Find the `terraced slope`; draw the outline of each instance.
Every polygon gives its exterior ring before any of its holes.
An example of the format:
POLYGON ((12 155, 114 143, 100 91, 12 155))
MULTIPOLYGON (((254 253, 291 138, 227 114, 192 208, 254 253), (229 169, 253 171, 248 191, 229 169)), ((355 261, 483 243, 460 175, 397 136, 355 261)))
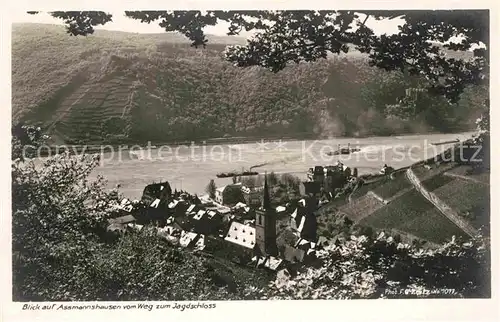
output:
MULTIPOLYGON (((227 136, 265 137, 280 136, 311 137, 383 135, 410 132, 440 126, 439 122, 429 123, 429 119, 422 114, 418 121, 389 120, 373 106, 381 78, 395 85, 402 84, 400 77, 370 66, 363 57, 354 52, 320 61, 289 66, 279 73, 273 73, 261 68, 237 68, 222 58, 222 52, 227 44, 243 44, 246 40, 235 37, 210 37, 207 49, 192 49, 187 39, 174 33, 152 35, 105 31, 101 30, 88 37, 70 37, 62 26, 31 24, 14 24, 12 36, 12 114, 14 122, 21 121, 36 123, 47 129, 55 142, 82 144, 167 142, 205 139, 227 136)), ((447 129, 458 128, 450 123, 447 129)), ((399 90, 404 93, 404 83, 399 90)), ((427 114, 427 106, 422 113, 427 114)))
POLYGON ((374 193, 385 199, 389 199, 393 197, 400 192, 412 187, 411 183, 407 180, 403 172, 396 174, 392 180, 389 180, 385 183, 380 185, 373 189, 374 193))
POLYGON ((380 229, 396 229, 402 231, 407 232, 425 240, 438 243, 444 242, 450 239, 453 235, 460 236, 467 236, 456 225, 444 216, 416 190, 411 190, 385 206, 380 208, 367 217, 362 219, 358 224, 374 227, 380 229))
POLYGON ((352 221, 357 223, 363 219, 384 206, 384 203, 383 203, 370 194, 366 194, 366 195, 354 200, 350 203, 344 206, 339 209, 340 212, 346 214, 352 221))
POLYGON ((471 171, 471 167, 466 165, 462 165, 454 168, 449 171, 448 171, 444 174, 453 177, 485 184, 485 185, 489 185, 490 183, 490 174, 488 173, 477 173, 471 171))
POLYGON ((432 191, 440 187, 445 185, 450 182, 454 180, 453 179, 443 174, 439 174, 431 178, 429 178, 423 181, 421 181, 423 186, 429 191, 433 192, 432 191))
POLYGON ((446 163, 439 165, 432 165, 431 169, 427 169, 420 165, 416 165, 412 168, 418 179, 426 190, 435 194, 468 228, 461 228, 452 220, 446 216, 420 193, 407 178, 405 172, 398 173, 393 179, 387 177, 375 183, 364 185, 351 195, 351 201, 343 205, 331 206, 332 209, 323 212, 321 216, 322 221, 333 223, 334 227, 344 215, 354 222, 357 226, 370 227, 378 231, 383 231, 393 234, 398 234, 410 240, 415 238, 429 242, 429 246, 440 244, 449 241, 454 235, 465 239, 470 238, 465 231, 474 231, 480 228, 489 235, 489 206, 490 202, 489 187, 489 173, 470 174, 471 166, 446 163), (454 173, 459 176, 450 176, 449 173, 454 173), (471 176, 466 179, 461 176, 471 176))
POLYGON ((432 191, 435 194, 444 202, 462 216, 477 229, 481 228, 489 230, 490 218, 490 190, 488 185, 471 181, 459 179, 455 179, 450 181, 446 184, 432 191))

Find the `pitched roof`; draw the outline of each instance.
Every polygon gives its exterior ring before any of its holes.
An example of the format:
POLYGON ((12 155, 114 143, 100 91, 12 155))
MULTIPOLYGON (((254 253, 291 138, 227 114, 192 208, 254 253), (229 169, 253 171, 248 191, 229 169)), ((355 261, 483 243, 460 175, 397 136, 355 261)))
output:
POLYGON ((225 240, 232 243, 237 244, 250 249, 253 249, 255 245, 255 228, 233 221, 226 235, 225 240))
POLYGON ((194 249, 202 250, 204 249, 206 245, 205 242, 205 235, 200 235, 194 246, 196 248, 194 249))
POLYGON ((218 213, 216 211, 210 210, 207 212, 209 219, 210 219, 214 218, 218 213))
POLYGON ((276 258, 271 256, 267 262, 266 263, 266 267, 274 271, 278 268, 283 261, 282 259, 276 258))
POLYGON ((256 266, 259 267, 264 267, 274 271, 277 270, 280 265, 283 261, 283 260, 272 256, 266 257, 260 257, 256 256, 251 260, 256 262, 256 266))
POLYGON ((283 206, 279 206, 277 207, 276 208, 276 212, 282 212, 286 211, 287 208, 283 206))
POLYGON ((307 252, 307 254, 311 254, 310 253, 315 251, 316 249, 316 243, 308 240, 304 238, 300 238, 295 245, 295 248, 301 249, 307 252))
POLYGON ((194 220, 201 220, 206 213, 206 211, 204 210, 199 210, 193 217, 194 220))
POLYGON ((150 184, 145 187, 143 191, 143 194, 141 199, 144 201, 151 199, 160 197, 161 198, 168 196, 171 192, 171 188, 169 183, 168 182, 164 182, 162 183, 158 183, 150 184))
POLYGON ((115 205, 116 209, 121 210, 128 212, 130 212, 133 210, 133 206, 130 200, 126 198, 125 198, 119 203, 121 204, 115 205))
POLYGON ((233 209, 243 208, 246 207, 246 204, 241 202, 238 202, 237 204, 233 206, 233 209))
POLYGON ((174 200, 168 204, 168 208, 172 209, 176 207, 179 202, 180 201, 176 199, 174 200))
POLYGON ((242 185, 241 183, 235 183, 231 184, 228 184, 224 186, 220 187, 219 187, 215 190, 222 193, 225 189, 232 189, 234 188, 241 189, 242 185))
POLYGON ((306 216, 302 216, 300 220, 299 226, 297 228, 298 231, 301 232, 302 232, 303 229, 305 224, 306 218, 306 216))
POLYGON ((140 231, 145 226, 133 223, 129 223, 126 225, 130 228, 135 229, 140 231))
POLYGON ((183 231, 180 238, 179 242, 181 246, 188 247, 197 239, 198 235, 197 233, 183 231))
POLYGON ((186 213, 188 213, 192 211, 193 211, 196 206, 197 205, 191 204, 193 205, 190 205, 188 209, 187 208, 186 213))
POLYGON ((158 208, 159 205, 161 201, 160 199, 155 199, 150 205, 150 207, 154 208, 158 208))

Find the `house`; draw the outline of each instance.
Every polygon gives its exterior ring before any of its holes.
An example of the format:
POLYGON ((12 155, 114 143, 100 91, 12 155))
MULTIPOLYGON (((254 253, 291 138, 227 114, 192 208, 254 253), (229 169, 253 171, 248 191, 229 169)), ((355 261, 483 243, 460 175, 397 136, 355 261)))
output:
POLYGON ((188 203, 181 200, 174 200, 168 204, 169 212, 173 214, 176 218, 177 217, 185 215, 186 211, 191 205, 188 204, 188 203))
POLYGON ((192 224, 195 231, 202 234, 212 234, 216 232, 219 228, 222 222, 222 216, 213 210, 199 210, 190 220, 192 224))
POLYGON ((299 188, 300 195, 305 196, 311 195, 318 196, 318 198, 321 193, 321 185, 319 182, 311 181, 305 181, 300 183, 299 188))
POLYGON ((253 250, 256 244, 255 232, 255 228, 235 221, 234 220, 231 224, 229 229, 224 240, 251 250, 253 250))
POLYGON ((172 209, 176 209, 175 208, 180 202, 180 200, 176 199, 172 200, 168 205, 168 208, 172 209))
POLYGON ((144 203, 150 205, 155 199, 159 199, 162 201, 166 201, 170 202, 172 195, 172 190, 170 185, 167 181, 162 183, 156 183, 147 185, 144 189, 141 200, 144 203))
POLYGON ((218 212, 214 210, 208 210, 207 213, 208 223, 211 228, 210 230, 217 228, 221 225, 223 216, 218 212))
POLYGON ((145 223, 151 222, 155 222, 161 225, 165 224, 166 219, 174 212, 168 207, 169 203, 168 200, 157 198, 148 203, 146 207, 144 216, 142 216, 141 221, 145 223))
POLYGON ((283 263, 282 259, 271 256, 267 257, 259 257, 255 256, 255 257, 251 259, 256 263, 256 267, 260 268, 264 268, 268 269, 272 271, 276 271, 281 267, 283 263))
POLYGON ((132 212, 132 211, 134 207, 132 203, 129 199, 125 198, 120 202, 120 204, 116 206, 116 210, 123 212, 129 213, 132 212))
POLYGON ((388 164, 384 164, 384 165, 380 171, 380 174, 389 174, 393 172, 394 170, 394 168, 389 166, 386 165, 388 164))
POLYGON ((323 166, 315 166, 312 170, 312 181, 322 184, 324 180, 324 170, 323 166))
POLYGON ((262 202, 262 206, 255 210, 255 218, 252 222, 253 226, 250 224, 246 225, 236 221, 232 221, 229 229, 224 239, 227 242, 240 248, 238 258, 243 256, 253 258, 258 267, 264 267, 272 270, 276 270, 280 267, 282 260, 278 258, 279 252, 277 241, 277 218, 275 209, 271 207, 269 191, 267 183, 267 175, 264 182, 264 188, 262 202))
POLYGON ((261 194, 262 188, 251 188, 246 186, 242 186, 241 189, 243 193, 243 196, 245 204, 252 207, 255 206, 259 206, 261 203, 261 194))
POLYGON ((254 214, 252 217, 252 208, 249 207, 245 204, 240 202, 233 207, 232 207, 230 211, 231 215, 233 215, 241 221, 242 220, 250 218, 254 218, 254 214))
POLYGON ((283 213, 287 211, 287 208, 284 206, 277 206, 276 209, 276 213, 281 214, 279 213, 283 213))
POLYGON ((183 247, 190 248, 198 248, 202 247, 204 238, 205 237, 201 234, 190 232, 182 231, 181 236, 179 240, 179 244, 183 247))
POLYGON ((317 208, 317 200, 313 198, 308 198, 306 199, 301 199, 295 211, 291 215, 290 222, 290 226, 297 234, 301 238, 312 241, 317 241, 317 221, 315 211, 317 208))
POLYGON ((216 189, 215 198, 216 202, 222 205, 234 205, 240 202, 244 201, 243 194, 241 190, 241 183, 234 184, 230 184, 216 189))
POLYGON ((171 225, 169 225, 158 229, 158 235, 163 238, 171 242, 176 244, 179 243, 180 238, 183 230, 178 228, 171 225))
POLYGON ((340 162, 336 162, 338 163, 334 166, 329 166, 325 168, 325 180, 323 188, 327 193, 335 191, 338 188, 342 188, 346 184, 348 180, 351 175, 351 169, 340 162))
POLYGON ((133 223, 128 223, 126 227, 134 230, 141 231, 144 226, 142 225, 137 224, 133 223))
POLYGON ((191 204, 185 211, 184 215, 187 217, 191 217, 195 215, 199 209, 195 204, 191 204))
POLYGON ((250 209, 246 204, 242 202, 239 202, 230 209, 232 210, 237 210, 241 209, 245 212, 248 212, 250 209))
POLYGON ((294 247, 298 249, 300 249, 306 252, 306 256, 307 255, 315 254, 316 250, 316 243, 303 238, 300 238, 297 242, 294 247))
POLYGON ((202 221, 205 217, 206 219, 206 211, 204 210, 198 210, 198 212, 191 218, 195 221, 202 221))
POLYGON ((307 174, 308 178, 308 182, 314 182, 315 184, 308 183, 300 185, 299 189, 302 195, 307 195, 312 194, 316 196, 320 195, 322 190, 327 193, 333 192, 337 188, 342 188, 346 184, 348 179, 351 175, 351 169, 338 161, 336 165, 322 166, 315 166, 314 168, 310 168, 307 174))

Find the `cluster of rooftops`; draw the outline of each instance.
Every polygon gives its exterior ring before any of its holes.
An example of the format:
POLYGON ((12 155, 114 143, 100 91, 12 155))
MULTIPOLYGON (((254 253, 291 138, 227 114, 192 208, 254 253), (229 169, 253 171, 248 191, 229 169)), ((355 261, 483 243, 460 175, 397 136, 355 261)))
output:
MULTIPOLYGON (((308 201, 303 199, 294 205, 289 204, 267 209, 252 207, 240 202, 231 207, 223 206, 208 198, 199 198, 184 192, 173 192, 168 182, 147 185, 140 200, 132 201, 125 199, 116 207, 116 217, 109 220, 108 231, 121 233, 131 230, 141 230, 144 226, 152 224, 156 228, 158 235, 175 244, 198 251, 210 251, 214 247, 220 248, 231 247, 239 254, 239 258, 246 258, 249 264, 273 270, 277 269, 286 262, 291 263, 303 263, 309 258, 314 257, 317 246, 316 239, 316 219, 307 206, 308 201), (268 220, 274 221, 273 226, 279 221, 279 227, 275 234, 269 233, 262 229, 257 229, 256 214, 257 213, 268 213, 268 220), (263 243, 258 241, 265 240, 276 245, 277 253, 268 254, 263 248, 263 243), (285 244, 282 240, 282 236, 286 234, 292 235, 285 244)), ((259 189, 263 194, 267 192, 267 179, 265 189, 259 189)))

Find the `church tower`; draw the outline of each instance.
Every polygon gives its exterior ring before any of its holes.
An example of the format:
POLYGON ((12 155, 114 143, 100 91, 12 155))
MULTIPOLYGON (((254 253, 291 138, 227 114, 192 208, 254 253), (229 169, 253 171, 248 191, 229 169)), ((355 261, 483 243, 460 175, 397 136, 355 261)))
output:
POLYGON ((261 256, 278 256, 278 251, 276 243, 276 212, 271 208, 269 192, 267 182, 267 173, 265 176, 263 201, 261 208, 256 210, 255 230, 256 232, 256 245, 261 256))

